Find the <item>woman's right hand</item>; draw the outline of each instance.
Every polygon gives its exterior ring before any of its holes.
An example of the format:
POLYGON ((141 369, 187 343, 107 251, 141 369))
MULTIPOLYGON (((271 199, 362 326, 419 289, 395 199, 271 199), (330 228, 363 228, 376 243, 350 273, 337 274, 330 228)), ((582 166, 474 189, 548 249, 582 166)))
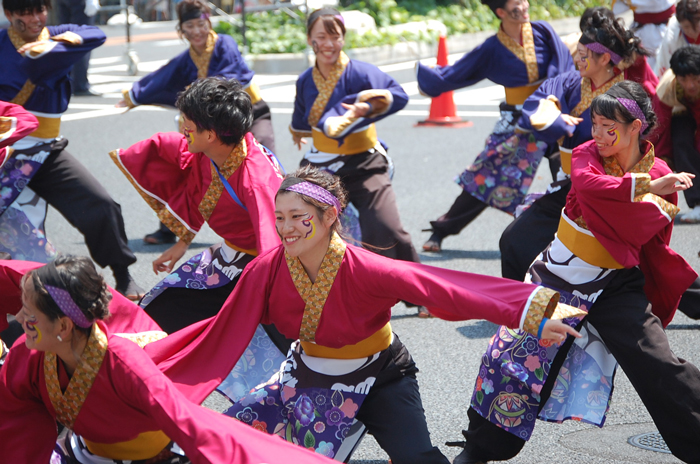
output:
POLYGON ((163 253, 160 257, 153 261, 153 267, 154 273, 158 274, 160 272, 166 272, 171 273, 176 263, 180 260, 187 250, 189 246, 186 242, 180 240, 163 253))
POLYGON ((692 179, 696 176, 690 173, 683 172, 679 173, 670 173, 662 177, 655 179, 650 182, 650 187, 649 189, 651 193, 661 196, 688 189, 694 185, 692 179))
POLYGON ((114 107, 119 108, 124 108, 128 107, 128 104, 125 99, 123 99, 114 105, 116 106, 114 107))
POLYGON ((560 320, 550 319, 546 321, 540 337, 540 339, 547 339, 557 343, 563 342, 566 338, 567 334, 581 339, 581 334, 571 327, 560 320))

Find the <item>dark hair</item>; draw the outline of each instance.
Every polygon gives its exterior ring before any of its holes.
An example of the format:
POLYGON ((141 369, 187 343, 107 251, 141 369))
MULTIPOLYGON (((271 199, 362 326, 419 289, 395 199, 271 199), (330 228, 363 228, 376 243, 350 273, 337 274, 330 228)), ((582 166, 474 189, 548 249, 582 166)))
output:
POLYGON ((679 23, 685 20, 689 21, 693 26, 694 30, 700 21, 700 2, 697 0, 680 0, 676 6, 676 18, 679 23))
MULTIPOLYGON (((106 319, 110 315, 108 307, 112 296, 102 275, 98 273, 93 263, 89 258, 69 255, 59 255, 54 261, 27 273, 27 278, 31 278, 35 293, 33 302, 41 312, 45 314, 52 322, 66 315, 44 287, 48 285, 65 290, 69 293, 71 298, 90 322, 106 319)), ((82 328, 76 324, 75 329, 89 335, 92 328, 82 328)))
POLYGON ((176 31, 181 32, 181 27, 183 23, 191 19, 195 19, 205 15, 208 22, 209 21, 208 17, 211 11, 207 3, 201 0, 181 0, 176 7, 176 12, 179 20, 176 26, 176 31))
POLYGON ((3 10, 7 10, 12 13, 18 13, 31 12, 35 11, 40 10, 45 7, 47 10, 51 10, 51 0, 2 0, 3 10))
POLYGON ((315 23, 320 19, 323 23, 324 28, 326 32, 331 35, 336 35, 339 29, 343 38, 346 33, 345 23, 340 19, 341 15, 338 10, 331 8, 322 8, 312 12, 307 19, 306 30, 307 28, 307 36, 310 36, 311 32, 315 23))
POLYGON ((670 60, 670 66, 673 72, 677 76, 700 75, 700 48, 692 45, 687 45, 676 50, 673 54, 670 60))
POLYGON ((496 10, 500 8, 505 9, 505 6, 508 0, 481 0, 481 3, 489 7, 496 16, 498 16, 496 12, 496 10))
POLYGON ((615 18, 614 14, 611 9, 601 6, 597 6, 595 7, 588 7, 583 13, 581 17, 579 25, 581 32, 584 32, 589 25, 589 21, 595 13, 599 13, 613 21, 615 18))
POLYGON ((614 85, 604 94, 600 95, 593 99, 590 107, 591 115, 595 114, 618 122, 622 124, 629 124, 638 119, 617 99, 621 98, 630 99, 635 101, 644 115, 648 126, 644 132, 640 134, 640 140, 651 133, 657 124, 657 118, 653 110, 652 103, 650 98, 642 86, 636 82, 630 81, 623 81, 614 85))
POLYGON ((237 80, 233 79, 229 80, 218 77, 209 77, 195 81, 189 88, 180 93, 176 102, 176 107, 201 130, 213 130, 221 142, 227 145, 237 145, 249 130, 252 124, 253 118, 252 106, 250 97, 237 80))
MULTIPOLYGON (((297 195, 305 202, 313 206, 323 215, 332 206, 300 193, 286 190, 289 187, 300 182, 305 181, 318 185, 328 191, 337 198, 340 203, 342 209, 344 210, 348 202, 348 196, 346 191, 338 177, 310 165, 306 165, 287 175, 281 184, 276 195, 293 193, 297 195)), ((331 225, 331 230, 340 233, 342 232, 340 220, 340 215, 341 211, 338 211, 338 217, 335 222, 331 225)))
MULTIPOLYGON (((586 26, 583 30, 580 43, 585 44, 596 42, 601 44, 620 56, 624 62, 631 64, 637 57, 637 55, 650 56, 651 54, 641 46, 641 41, 632 31, 625 29, 622 23, 619 19, 611 19, 607 14, 602 11, 594 11, 587 20, 586 26)), ((599 57, 600 54, 590 51, 599 57)))

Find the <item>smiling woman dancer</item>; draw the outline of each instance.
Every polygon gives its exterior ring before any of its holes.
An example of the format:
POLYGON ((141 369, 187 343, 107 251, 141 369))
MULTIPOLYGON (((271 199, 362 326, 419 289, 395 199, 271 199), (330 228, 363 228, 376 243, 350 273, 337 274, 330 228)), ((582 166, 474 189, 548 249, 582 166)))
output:
POLYGON ((126 462, 190 462, 183 457, 178 461, 170 451, 173 439, 194 463, 209 464, 237 462, 243 464, 299 462, 322 464, 326 458, 261 434, 226 417, 188 401, 161 372, 137 343, 147 343, 147 337, 130 339, 112 334, 103 320, 109 317, 111 293, 89 259, 60 255, 54 262, 26 273, 22 280, 22 307, 17 316, 26 333, 10 351, 0 373, 0 452, 3 462, 34 464, 73 462, 102 464, 126 462), (57 421, 71 431, 62 446, 57 446, 57 421))
MULTIPOLYGON (((198 78, 215 76, 238 80, 250 96, 253 107, 253 122, 249 129, 260 143, 274 153, 275 145, 270 108, 260 95, 260 89, 253 80, 254 72, 249 69, 242 56, 234 39, 226 34, 219 35, 213 31, 209 18, 211 9, 204 0, 182 0, 176 6, 179 22, 176 30, 190 43, 190 48, 171 60, 166 65, 135 82, 130 90, 123 92, 124 99, 115 106, 132 108, 141 105, 162 105, 174 107, 178 94, 198 78)), ((144 241, 149 244, 172 243, 176 242, 176 234, 162 224, 159 230, 145 237, 144 241)))
POLYGON ((625 80, 594 99, 590 107, 593 139, 574 149, 571 173, 571 186, 556 237, 530 268, 530 280, 560 291, 563 301, 581 309, 581 314, 565 321, 580 328, 582 339, 570 339, 563 345, 543 343, 522 332, 500 328, 491 341, 482 362, 470 408, 465 450, 453 461, 458 464, 510 459, 517 455, 531 435, 536 418, 559 423, 569 418, 602 426, 609 408, 615 369, 618 362, 639 395, 673 454, 686 462, 697 462, 700 455, 700 371, 693 365, 673 355, 663 328, 673 317, 682 293, 697 276, 687 262, 669 248, 674 216, 678 213, 676 192, 692 186, 693 174, 671 172, 665 162, 655 157, 653 145, 645 140, 657 123, 650 99, 640 84, 625 80), (651 375, 663 381, 649 381, 651 375))
POLYGON ((149 346, 150 352, 169 377, 194 399, 204 398, 230 370, 259 323, 273 323, 287 337, 297 339, 277 374, 230 409, 227 413, 253 426, 332 457, 338 451, 354 418, 362 422, 395 463, 448 463, 447 459, 430 442, 415 375, 418 369, 404 346, 390 328, 391 308, 401 299, 425 305, 438 317, 450 320, 484 318, 513 327, 523 327, 534 335, 561 341, 572 329, 559 321, 549 320, 559 298, 555 291, 527 284, 389 259, 346 243, 338 236, 339 216, 348 198, 336 177, 307 166, 284 179, 276 198, 276 228, 284 244, 262 255, 248 265, 236 288, 215 320, 196 324, 149 346), (226 350, 220 347, 226 338, 226 350))
MULTIPOLYGON (((349 195, 349 201, 358 210, 362 240, 372 250, 381 255, 406 261, 419 262, 419 258, 412 244, 410 235, 404 230, 399 215, 389 173, 390 168, 384 143, 378 139, 374 123, 402 109, 409 99, 402 87, 392 78, 371 64, 349 59, 343 51, 346 30, 341 14, 333 8, 323 8, 312 13, 307 20, 307 40, 316 55, 316 64, 301 75, 296 84, 295 106, 290 129, 294 142, 299 148, 307 142, 302 137, 312 137, 312 145, 300 163, 321 168, 340 177, 349 195)), ((419 307, 419 316, 428 317, 430 313, 419 307)))

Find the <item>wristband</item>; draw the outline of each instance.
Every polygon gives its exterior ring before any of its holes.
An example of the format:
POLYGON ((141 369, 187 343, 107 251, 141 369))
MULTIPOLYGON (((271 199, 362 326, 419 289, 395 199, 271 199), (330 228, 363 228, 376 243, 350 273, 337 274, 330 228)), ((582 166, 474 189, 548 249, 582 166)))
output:
POLYGON ((549 319, 545 317, 546 318, 543 318, 539 327, 537 335, 537 338, 540 339, 545 325, 546 323, 549 319))

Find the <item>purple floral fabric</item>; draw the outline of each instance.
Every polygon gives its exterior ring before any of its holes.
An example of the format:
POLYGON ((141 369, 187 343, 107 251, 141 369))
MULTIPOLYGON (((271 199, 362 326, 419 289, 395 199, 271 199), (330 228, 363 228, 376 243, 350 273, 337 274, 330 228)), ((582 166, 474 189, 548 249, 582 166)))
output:
POLYGON ((314 371, 307 367, 302 358, 300 345, 298 341, 293 344, 287 357, 280 369, 268 382, 260 386, 241 399, 224 413, 269 434, 278 435, 285 440, 329 457, 334 458, 347 435, 364 400, 369 392, 378 372, 385 363, 388 351, 383 352, 360 368, 346 375, 327 375, 314 371))
POLYGON ((505 133, 493 133, 486 139, 486 147, 477 157, 473 164, 462 173, 455 180, 463 189, 478 199, 490 206, 504 211, 510 214, 514 214, 516 207, 521 204, 529 189, 541 160, 547 147, 546 143, 536 140, 533 134, 516 134, 513 130, 505 133))

